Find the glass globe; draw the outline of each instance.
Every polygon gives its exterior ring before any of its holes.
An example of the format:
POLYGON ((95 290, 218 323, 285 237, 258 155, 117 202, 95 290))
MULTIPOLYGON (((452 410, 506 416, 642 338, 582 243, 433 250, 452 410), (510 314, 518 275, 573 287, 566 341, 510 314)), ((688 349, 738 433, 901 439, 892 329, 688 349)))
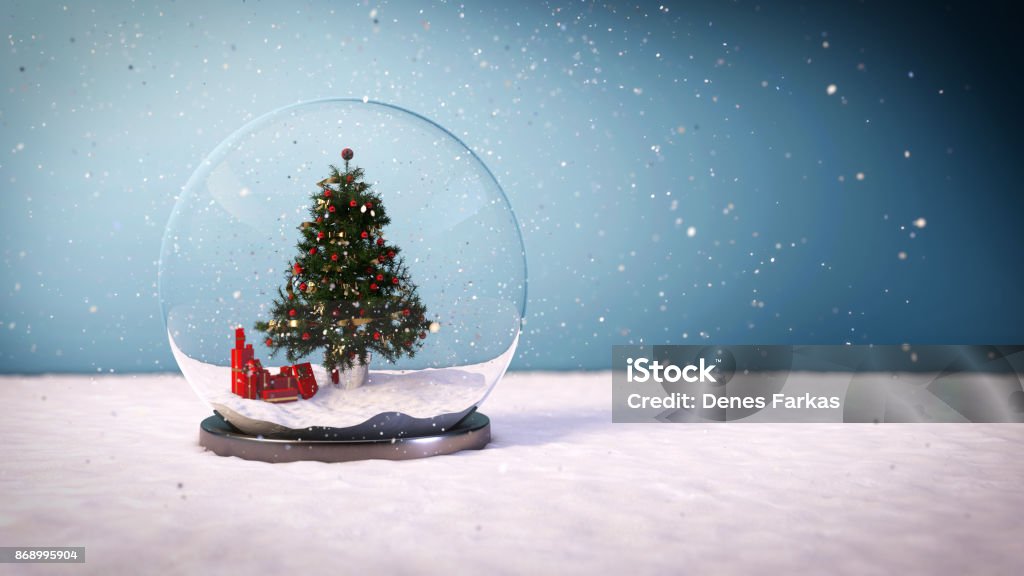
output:
MULTIPOLYGON (((448 430, 479 406, 503 375, 516 349, 525 306, 526 268, 522 236, 507 197, 489 170, 462 141, 432 121, 396 106, 362 100, 328 99, 288 106, 250 122, 222 142, 192 174, 174 208, 164 234, 159 267, 159 294, 171 349, 183 375, 200 398, 238 428, 250 434, 347 439, 411 436, 448 430), (392 312, 400 353, 391 358, 369 350, 364 364, 349 350, 352 365, 333 372, 325 368, 325 350, 318 349, 290 361, 282 348, 298 348, 299 329, 289 330, 287 319, 274 324, 275 302, 310 288, 296 280, 293 268, 302 256, 298 246, 318 207, 325 187, 333 192, 340 211, 348 210, 345 175, 362 168, 362 180, 379 199, 391 221, 379 232, 389 245, 400 247, 401 264, 425 311, 418 331, 400 328, 401 310, 392 312), (279 330, 271 337, 254 328, 258 322, 269 322, 279 330), (323 184, 335 165, 342 177, 323 184), (316 385, 299 367, 308 361, 316 385), (340 156, 343 149, 354 152, 349 162, 340 156)), ((366 293, 342 291, 330 277, 318 289, 330 291, 338 323, 316 324, 313 337, 370 338, 358 323, 366 293)))

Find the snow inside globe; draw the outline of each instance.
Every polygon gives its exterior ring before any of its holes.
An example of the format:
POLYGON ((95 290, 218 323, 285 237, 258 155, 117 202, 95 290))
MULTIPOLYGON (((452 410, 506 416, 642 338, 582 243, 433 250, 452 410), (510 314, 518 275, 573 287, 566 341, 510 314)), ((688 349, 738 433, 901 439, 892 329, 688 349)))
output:
POLYGON ((360 100, 328 99, 288 106, 250 122, 222 142, 199 166, 184 188, 165 230, 159 266, 160 298, 172 353, 190 386, 209 407, 242 432, 271 438, 320 433, 323 438, 345 440, 399 438, 445 431, 474 411, 502 377, 516 349, 525 306, 526 262, 519 226, 500 186, 482 161, 454 135, 419 115, 391 105, 360 100))

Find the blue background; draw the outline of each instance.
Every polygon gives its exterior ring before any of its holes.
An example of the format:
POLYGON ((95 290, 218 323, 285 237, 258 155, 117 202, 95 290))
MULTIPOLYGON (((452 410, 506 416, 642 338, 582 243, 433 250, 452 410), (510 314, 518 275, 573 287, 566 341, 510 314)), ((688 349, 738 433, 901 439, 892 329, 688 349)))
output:
POLYGON ((25 2, 4 2, 1 13, 0 153, 2 264, 0 268, 0 372, 173 370, 155 286, 161 235, 176 198, 194 168, 222 139, 256 116, 294 102, 327 97, 366 97, 412 109, 449 128, 480 155, 505 189, 522 225, 529 261, 530 293, 523 339, 513 369, 607 368, 612 343, 1009 343, 1022 341, 1020 145, 1021 60, 1009 9, 959 2, 893 6, 884 2, 675 4, 334 2, 25 2))

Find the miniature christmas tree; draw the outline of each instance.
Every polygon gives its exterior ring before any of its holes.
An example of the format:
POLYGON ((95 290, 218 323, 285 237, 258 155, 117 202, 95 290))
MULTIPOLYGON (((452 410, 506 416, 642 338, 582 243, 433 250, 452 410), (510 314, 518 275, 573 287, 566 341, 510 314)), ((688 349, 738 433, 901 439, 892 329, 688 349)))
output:
POLYGON ((310 220, 300 225, 299 254, 286 273, 286 282, 273 303, 269 322, 256 322, 256 329, 266 334, 266 343, 274 355, 283 349, 292 364, 322 348, 324 352, 323 366, 332 372, 367 364, 371 351, 389 361, 405 356, 412 357, 429 331, 437 329, 437 324, 426 319, 426 310, 400 256, 400 247, 388 244, 382 229, 390 222, 381 199, 363 179, 363 169, 348 165, 354 153, 347 148, 342 151, 344 171, 330 165, 330 176, 317 184, 320 188, 312 197, 310 220))

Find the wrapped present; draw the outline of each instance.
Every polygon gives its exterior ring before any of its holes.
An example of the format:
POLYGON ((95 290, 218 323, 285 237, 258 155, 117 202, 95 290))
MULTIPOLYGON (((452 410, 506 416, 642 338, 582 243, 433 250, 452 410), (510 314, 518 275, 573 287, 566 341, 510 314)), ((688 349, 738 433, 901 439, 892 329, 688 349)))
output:
POLYGON ((235 346, 231 351, 231 367, 232 375, 231 380, 232 392, 241 397, 251 399, 257 398, 258 391, 253 387, 246 370, 246 366, 254 360, 254 352, 251 344, 245 344, 245 338, 244 329, 238 327, 235 332, 235 346))
POLYGON ((318 385, 315 379, 310 363, 297 364, 293 368, 293 373, 297 380, 297 384, 299 392, 303 399, 308 399, 313 397, 318 391, 318 385))
POLYGON ((243 396, 250 399, 258 399, 262 393, 266 379, 270 374, 263 368, 259 359, 254 359, 246 362, 244 369, 245 387, 246 392, 243 396))
POLYGON ((264 381, 264 389, 289 389, 287 388, 297 389, 297 380, 292 376, 285 374, 280 374, 276 375, 271 375, 264 381))
POLYGON ((295 401, 298 399, 298 390, 295 388, 265 388, 262 393, 262 399, 268 402, 279 403, 295 401))

